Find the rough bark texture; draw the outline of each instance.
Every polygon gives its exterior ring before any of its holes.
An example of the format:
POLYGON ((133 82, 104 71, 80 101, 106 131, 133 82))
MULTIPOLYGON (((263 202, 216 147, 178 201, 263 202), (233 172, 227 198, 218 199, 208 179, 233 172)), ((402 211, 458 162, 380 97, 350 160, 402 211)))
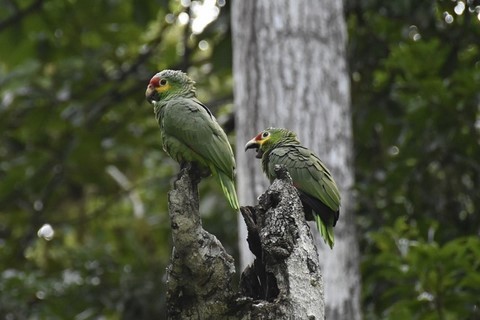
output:
POLYGON ((228 255, 220 242, 212 235, 203 229, 198 209, 199 205, 197 185, 199 181, 198 175, 194 170, 182 169, 179 179, 174 183, 174 188, 169 194, 169 212, 172 232, 173 248, 170 264, 167 269, 167 310, 169 319, 218 319, 227 312, 229 301, 233 298, 232 279, 235 273, 234 259, 228 255))
POLYGON ((253 298, 265 300, 260 310, 266 308, 275 310, 275 316, 266 313, 270 319, 324 319, 324 305, 323 282, 319 268, 319 263, 313 239, 308 225, 305 220, 302 206, 296 190, 284 168, 276 167, 277 175, 280 179, 275 180, 266 193, 260 197, 259 206, 242 208, 242 214, 246 221, 248 232, 248 242, 250 249, 256 257, 254 263, 246 269, 242 275, 240 288, 243 294, 253 298))
POLYGON ((214 236, 203 230, 198 211, 197 175, 193 170, 183 169, 169 196, 169 212, 172 226, 173 250, 170 264, 167 271, 167 300, 168 318, 174 319, 324 319, 323 283, 314 242, 305 219, 298 195, 285 169, 278 167, 278 174, 281 178, 276 180, 268 190, 261 196, 259 205, 254 207, 242 207, 241 211, 248 224, 249 245, 256 256, 254 263, 243 272, 238 292, 233 289, 234 262, 214 236))
MULTIPOLYGON (((353 204, 351 189, 353 185, 352 144, 349 92, 349 82, 346 63, 346 32, 341 1, 313 0, 290 1, 286 0, 247 0, 232 2, 232 21, 234 61, 234 86, 236 110, 237 158, 238 191, 241 203, 252 203, 268 183, 253 155, 244 152, 243 145, 259 131, 270 126, 285 127, 297 132, 302 144, 315 151, 331 170, 339 186, 342 197, 340 219, 335 229, 335 245, 332 251, 318 238, 317 245, 325 282, 326 310, 327 319, 360 319, 360 284, 358 266, 359 257, 352 214, 353 204)), ((250 258, 245 246, 242 251, 242 266, 249 264, 250 258)), ((240 229, 240 243, 244 243, 245 229, 240 229)))

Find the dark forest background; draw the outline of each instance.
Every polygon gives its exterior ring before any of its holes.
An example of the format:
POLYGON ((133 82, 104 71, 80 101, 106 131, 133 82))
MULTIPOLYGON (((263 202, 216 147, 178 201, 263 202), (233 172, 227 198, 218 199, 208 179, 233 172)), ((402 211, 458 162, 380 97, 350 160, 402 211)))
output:
MULTIPOLYGON (((150 105, 145 101, 144 92, 149 79, 156 71, 167 68, 186 70, 197 82, 199 98, 209 106, 235 142, 229 1, 109 0, 86 1, 70 0, 0 0, 0 229, 0 318, 5 319, 158 319, 164 317, 165 271, 171 250, 166 195, 179 167, 162 152, 160 134, 150 105)), ((356 212, 361 253, 362 303, 365 319, 476 319, 480 318, 480 66, 480 1, 347 0, 344 4, 349 35, 348 54, 352 91, 352 113, 354 128, 356 182, 354 192, 358 206, 356 212)), ((236 220, 214 179, 206 179, 200 186, 204 227, 217 236, 231 254, 236 255, 236 220)))

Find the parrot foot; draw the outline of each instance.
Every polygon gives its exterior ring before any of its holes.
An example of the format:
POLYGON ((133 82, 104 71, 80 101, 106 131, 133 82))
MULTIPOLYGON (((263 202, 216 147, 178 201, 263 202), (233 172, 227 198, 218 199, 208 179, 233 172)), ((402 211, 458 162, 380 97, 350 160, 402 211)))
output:
POLYGON ((180 164, 180 171, 184 170, 189 171, 190 171, 191 167, 191 163, 186 161, 182 161, 178 164, 180 164))
POLYGON ((180 164, 180 171, 177 177, 177 178, 181 178, 182 172, 186 172, 191 176, 193 181, 197 183, 199 183, 202 178, 207 177, 210 175, 210 170, 207 168, 200 166, 196 163, 192 162, 182 161, 180 164))

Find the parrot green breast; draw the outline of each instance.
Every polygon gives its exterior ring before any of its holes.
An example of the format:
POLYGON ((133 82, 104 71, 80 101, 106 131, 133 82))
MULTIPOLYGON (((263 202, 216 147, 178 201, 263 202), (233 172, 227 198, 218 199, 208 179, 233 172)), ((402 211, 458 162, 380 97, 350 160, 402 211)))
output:
POLYGON ((234 175, 235 163, 232 150, 226 135, 210 111, 200 102, 195 98, 185 98, 179 97, 168 101, 157 103, 154 110, 158 122, 160 126, 163 142, 163 148, 168 153, 171 158, 180 163, 185 161, 190 162, 196 162, 208 168, 214 172, 218 170, 222 172, 233 179, 234 175))
POLYGON ((272 182, 275 178, 275 173, 274 169, 275 165, 284 165, 288 171, 293 181, 294 186, 301 191, 319 200, 335 212, 339 210, 340 204, 340 194, 331 174, 322 162, 313 152, 297 143, 285 143, 277 145, 262 156, 262 164, 263 170, 272 182))

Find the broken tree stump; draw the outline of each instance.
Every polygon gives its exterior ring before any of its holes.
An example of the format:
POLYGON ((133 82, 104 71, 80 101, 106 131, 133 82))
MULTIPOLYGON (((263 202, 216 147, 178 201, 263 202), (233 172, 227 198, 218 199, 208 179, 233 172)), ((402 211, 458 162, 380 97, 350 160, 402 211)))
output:
POLYGON ((239 288, 234 284, 235 274, 234 261, 215 237, 203 229, 198 209, 198 195, 197 186, 200 176, 193 170, 184 167, 169 196, 169 212, 172 230, 173 249, 170 263, 167 269, 167 309, 169 319, 324 319, 324 307, 323 284, 319 266, 317 253, 309 227, 305 220, 302 204, 286 170, 280 166, 275 169, 278 177, 259 199, 259 204, 255 206, 242 207, 241 212, 247 224, 249 248, 256 257, 253 264, 242 273, 239 288))

